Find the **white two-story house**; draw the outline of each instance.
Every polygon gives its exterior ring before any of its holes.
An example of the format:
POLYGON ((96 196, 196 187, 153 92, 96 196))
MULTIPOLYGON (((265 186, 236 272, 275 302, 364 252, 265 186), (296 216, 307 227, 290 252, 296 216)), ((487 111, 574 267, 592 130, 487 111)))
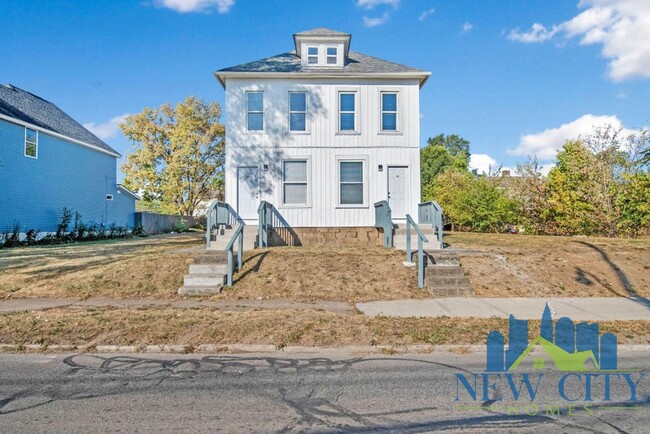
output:
POLYGON ((429 76, 429 72, 351 51, 351 34, 320 28, 293 34, 295 50, 263 59, 220 70, 214 73, 226 92, 226 143, 225 198, 247 223, 256 223, 258 205, 262 199, 274 205, 291 227, 300 228, 345 227, 371 227, 375 220, 374 202, 389 200, 394 222, 403 222, 407 213, 416 216, 420 195, 419 120, 419 91, 429 76))

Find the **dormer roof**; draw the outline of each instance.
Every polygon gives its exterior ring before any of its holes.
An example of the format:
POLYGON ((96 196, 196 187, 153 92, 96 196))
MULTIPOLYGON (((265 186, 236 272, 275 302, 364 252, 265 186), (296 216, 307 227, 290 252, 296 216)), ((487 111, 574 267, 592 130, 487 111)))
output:
POLYGON ((344 53, 347 58, 350 47, 351 34, 338 31, 323 27, 313 29, 296 33, 293 36, 296 55, 300 58, 302 56, 301 49, 301 42, 343 42, 344 46, 344 53))

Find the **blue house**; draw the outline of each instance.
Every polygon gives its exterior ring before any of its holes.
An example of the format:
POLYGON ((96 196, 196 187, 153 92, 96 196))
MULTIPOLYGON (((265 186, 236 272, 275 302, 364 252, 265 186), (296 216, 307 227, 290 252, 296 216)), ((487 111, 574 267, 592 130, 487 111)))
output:
POLYGON ((14 224, 19 224, 23 233, 30 229, 42 232, 50 232, 56 229, 63 208, 72 209, 80 214, 85 224, 133 226, 137 195, 116 183, 116 162, 121 155, 53 104, 31 93, 10 85, 0 85, 0 232, 11 229, 14 224))

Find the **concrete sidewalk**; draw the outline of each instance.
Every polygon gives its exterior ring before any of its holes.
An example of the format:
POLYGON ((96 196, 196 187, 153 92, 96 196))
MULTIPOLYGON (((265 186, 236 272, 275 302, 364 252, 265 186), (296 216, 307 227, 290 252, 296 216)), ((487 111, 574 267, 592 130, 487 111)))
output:
POLYGON ((610 298, 453 298, 439 298, 433 299, 382 301, 369 302, 356 304, 357 309, 369 316, 414 317, 469 317, 488 318, 493 317, 508 318, 511 313, 519 319, 541 319, 542 313, 547 302, 557 318, 567 316, 574 320, 650 320, 650 300, 646 298, 632 298, 612 297, 610 298))

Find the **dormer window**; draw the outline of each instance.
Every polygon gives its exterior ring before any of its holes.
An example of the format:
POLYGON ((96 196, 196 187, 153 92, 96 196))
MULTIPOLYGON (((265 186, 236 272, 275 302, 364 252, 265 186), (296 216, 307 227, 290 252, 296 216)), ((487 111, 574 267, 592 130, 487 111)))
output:
POLYGON ((313 65, 317 65, 319 62, 319 58, 318 47, 308 47, 308 64, 313 65))
POLYGON ((335 65, 338 63, 337 50, 338 52, 337 47, 327 47, 326 51, 327 55, 326 61, 328 65, 335 65))

